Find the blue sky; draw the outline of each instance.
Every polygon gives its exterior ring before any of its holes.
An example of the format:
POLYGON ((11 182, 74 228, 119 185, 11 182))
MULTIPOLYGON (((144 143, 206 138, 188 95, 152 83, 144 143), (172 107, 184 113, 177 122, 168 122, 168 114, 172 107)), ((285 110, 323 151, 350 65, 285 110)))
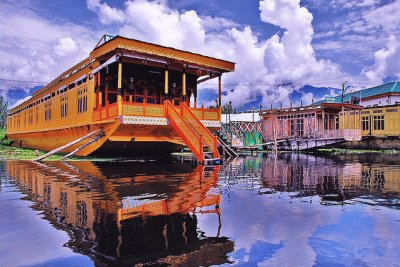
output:
MULTIPOLYGON (((117 34, 230 60, 237 63, 235 73, 225 75, 223 81, 226 92, 223 102, 232 101, 240 109, 254 104, 273 105, 288 105, 290 101, 309 103, 312 98, 318 99, 322 95, 335 93, 329 87, 338 88, 344 79, 357 89, 379 84, 388 76, 398 77, 400 72, 398 61, 400 54, 399 38, 400 24, 400 0, 260 0, 229 0, 207 1, 202 0, 172 1, 123 0, 111 1, 98 0, 44 1, 7 1, 0 2, 0 79, 27 81, 48 82, 64 70, 87 56, 103 33, 117 34), (303 90, 305 85, 311 85, 313 90, 303 90)), ((0 93, 8 98, 11 104, 20 98, 28 97, 32 87, 41 83, 25 83, 0 80, 0 93), (20 93, 11 93, 17 89, 20 93)), ((216 90, 215 81, 211 81, 202 87, 216 90)), ((212 100, 205 97, 206 104, 212 100)), ((210 98, 214 96, 211 91, 210 98)))

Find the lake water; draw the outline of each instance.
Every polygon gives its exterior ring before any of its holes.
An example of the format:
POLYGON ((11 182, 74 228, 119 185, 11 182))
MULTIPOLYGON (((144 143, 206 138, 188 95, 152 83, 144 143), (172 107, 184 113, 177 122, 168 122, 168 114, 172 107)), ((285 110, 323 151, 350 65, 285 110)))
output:
POLYGON ((323 157, 311 155, 283 153, 277 156, 271 155, 238 158, 220 167, 208 168, 173 162, 62 162, 38 163, 27 161, 0 161, 0 266, 71 266, 140 265, 207 266, 211 265, 268 266, 400 266, 400 156, 386 155, 352 155, 323 157))

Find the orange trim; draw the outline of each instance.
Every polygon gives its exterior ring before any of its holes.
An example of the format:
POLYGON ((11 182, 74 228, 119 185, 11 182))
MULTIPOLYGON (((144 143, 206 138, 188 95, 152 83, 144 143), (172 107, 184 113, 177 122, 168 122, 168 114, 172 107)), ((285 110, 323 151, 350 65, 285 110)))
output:
POLYGON ((197 118, 186 104, 182 103, 181 104, 182 116, 185 120, 185 121, 189 123, 193 129, 195 129, 198 134, 203 138, 204 138, 204 142, 211 148, 213 149, 213 156, 216 158, 220 158, 220 156, 217 147, 218 141, 216 140, 216 136, 213 135, 197 118))
POLYGON ((133 51, 144 54, 158 56, 163 58, 172 59, 185 62, 216 69, 225 72, 234 71, 235 67, 235 63, 228 61, 214 58, 177 49, 154 44, 141 41, 133 39, 129 39, 121 36, 117 36, 109 41, 94 49, 90 54, 90 59, 96 58, 96 59, 110 52, 115 50, 122 49, 130 51, 133 51))
POLYGON ((189 148, 195 156, 199 162, 204 162, 203 146, 202 137, 197 135, 191 127, 186 123, 184 119, 175 108, 169 100, 164 101, 166 115, 171 125, 178 134, 189 148))

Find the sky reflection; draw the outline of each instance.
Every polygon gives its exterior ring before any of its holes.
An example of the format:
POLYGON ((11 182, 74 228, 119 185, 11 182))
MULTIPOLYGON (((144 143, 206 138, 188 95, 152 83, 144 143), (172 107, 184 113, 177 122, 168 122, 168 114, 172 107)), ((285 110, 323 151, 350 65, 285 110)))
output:
POLYGON ((183 164, 135 163, 100 163, 82 162, 37 164, 29 162, 10 161, 1 163, 0 212, 5 215, 0 218, 0 248, 2 265, 68 265, 78 261, 81 265, 102 264, 174 264, 207 265, 314 266, 396 266, 400 260, 400 233, 398 229, 400 221, 399 201, 400 191, 400 163, 392 157, 389 162, 384 156, 372 157, 364 156, 347 158, 343 156, 321 157, 298 154, 281 154, 273 156, 239 158, 221 167, 206 169, 183 164), (91 258, 73 252, 78 250, 91 258), (74 237, 69 237, 66 231, 74 237))

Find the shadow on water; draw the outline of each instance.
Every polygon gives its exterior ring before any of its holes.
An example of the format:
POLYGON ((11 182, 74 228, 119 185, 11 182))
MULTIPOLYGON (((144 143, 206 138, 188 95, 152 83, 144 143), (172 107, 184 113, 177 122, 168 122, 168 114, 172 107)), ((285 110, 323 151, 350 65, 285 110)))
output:
POLYGON ((209 168, 187 164, 152 162, 62 162, 39 163, 24 161, 6 161, 0 168, 26 196, 22 199, 34 202, 32 208, 43 212, 43 217, 56 227, 70 233, 70 241, 65 245, 77 252, 90 256, 96 265, 123 264, 206 266, 222 264, 267 264, 285 266, 336 265, 369 265, 398 262, 399 235, 396 231, 400 217, 400 160, 390 155, 341 155, 326 157, 303 154, 285 153, 260 157, 241 157, 220 166, 209 168), (361 245, 353 240, 355 235, 363 240, 361 245))

